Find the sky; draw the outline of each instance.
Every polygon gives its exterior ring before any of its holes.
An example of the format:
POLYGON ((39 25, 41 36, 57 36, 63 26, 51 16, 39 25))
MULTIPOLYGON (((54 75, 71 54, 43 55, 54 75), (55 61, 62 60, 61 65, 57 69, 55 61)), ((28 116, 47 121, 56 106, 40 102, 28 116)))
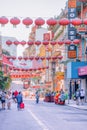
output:
MULTIPOLYGON (((46 20, 52 17, 57 16, 60 14, 62 8, 63 9, 65 6, 65 4, 67 0, 0 0, 0 17, 2 16, 6 16, 9 20, 14 17, 18 17, 21 20, 27 17, 29 17, 34 21, 36 18, 41 17, 45 20, 46 20)), ((7 24, 3 27, 0 26, 0 35, 11 36, 15 37, 19 40, 26 40, 27 42, 28 38, 31 28, 26 28, 22 23, 20 24, 15 28, 13 28, 13 26, 9 23, 7 24)))

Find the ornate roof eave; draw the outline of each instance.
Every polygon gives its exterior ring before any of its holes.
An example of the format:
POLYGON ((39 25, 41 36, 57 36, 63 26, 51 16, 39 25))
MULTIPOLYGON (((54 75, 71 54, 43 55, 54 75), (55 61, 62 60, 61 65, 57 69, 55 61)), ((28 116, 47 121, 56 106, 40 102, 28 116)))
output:
POLYGON ((57 40, 60 36, 61 38, 61 34, 62 36, 64 31, 64 26, 54 37, 54 40, 57 40))

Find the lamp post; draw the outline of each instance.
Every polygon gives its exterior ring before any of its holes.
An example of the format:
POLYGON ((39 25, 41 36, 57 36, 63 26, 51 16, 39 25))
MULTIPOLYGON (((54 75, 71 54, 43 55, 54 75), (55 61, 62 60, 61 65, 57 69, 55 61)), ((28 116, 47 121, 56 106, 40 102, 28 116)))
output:
POLYGON ((85 53, 86 55, 86 62, 87 60, 87 45, 86 47, 85 53))
POLYGON ((55 74, 56 62, 54 61, 52 61, 52 74, 53 86, 53 92, 55 89, 55 83, 54 78, 55 80, 55 74))
MULTIPOLYGON (((86 94, 85 103, 87 99, 87 76, 86 78, 86 94)), ((85 53, 86 55, 86 63, 87 61, 87 45, 86 47, 85 53)))

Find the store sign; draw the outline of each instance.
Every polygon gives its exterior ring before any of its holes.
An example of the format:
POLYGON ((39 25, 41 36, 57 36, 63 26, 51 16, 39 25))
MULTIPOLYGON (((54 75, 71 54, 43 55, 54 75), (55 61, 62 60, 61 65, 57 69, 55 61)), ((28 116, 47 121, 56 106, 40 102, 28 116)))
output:
POLYGON ((76 8, 76 0, 68 0, 68 7, 71 8, 76 8))
POLYGON ((77 54, 76 48, 77 49, 75 45, 71 44, 73 45, 68 46, 68 58, 72 58, 70 59, 76 58, 77 54))
MULTIPOLYGON (((76 0, 68 0, 68 19, 71 21, 76 18, 76 0)), ((75 38, 76 40, 76 28, 71 24, 69 24, 68 27, 68 40, 69 38, 72 42, 75 38)), ((70 45, 68 48, 68 58, 72 58, 72 59, 77 57, 77 52, 76 54, 77 47, 74 45, 70 45)))
POLYGON ((87 66, 79 68, 78 69, 78 75, 81 76, 87 75, 87 66))
MULTIPOLYGON (((76 39, 76 31, 75 27, 71 24, 69 24, 68 27, 68 39, 72 40, 76 39)), ((76 8, 68 8, 68 19, 71 20, 75 19, 76 15, 76 8)))
POLYGON ((57 80, 63 80, 64 78, 64 72, 57 72, 56 75, 57 80))

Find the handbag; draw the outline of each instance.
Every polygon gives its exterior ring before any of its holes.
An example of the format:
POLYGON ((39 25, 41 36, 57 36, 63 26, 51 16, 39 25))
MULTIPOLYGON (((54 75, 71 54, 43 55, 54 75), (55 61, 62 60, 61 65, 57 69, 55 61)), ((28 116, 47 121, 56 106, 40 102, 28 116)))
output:
POLYGON ((20 108, 23 109, 24 109, 25 106, 23 102, 20 104, 20 108))

